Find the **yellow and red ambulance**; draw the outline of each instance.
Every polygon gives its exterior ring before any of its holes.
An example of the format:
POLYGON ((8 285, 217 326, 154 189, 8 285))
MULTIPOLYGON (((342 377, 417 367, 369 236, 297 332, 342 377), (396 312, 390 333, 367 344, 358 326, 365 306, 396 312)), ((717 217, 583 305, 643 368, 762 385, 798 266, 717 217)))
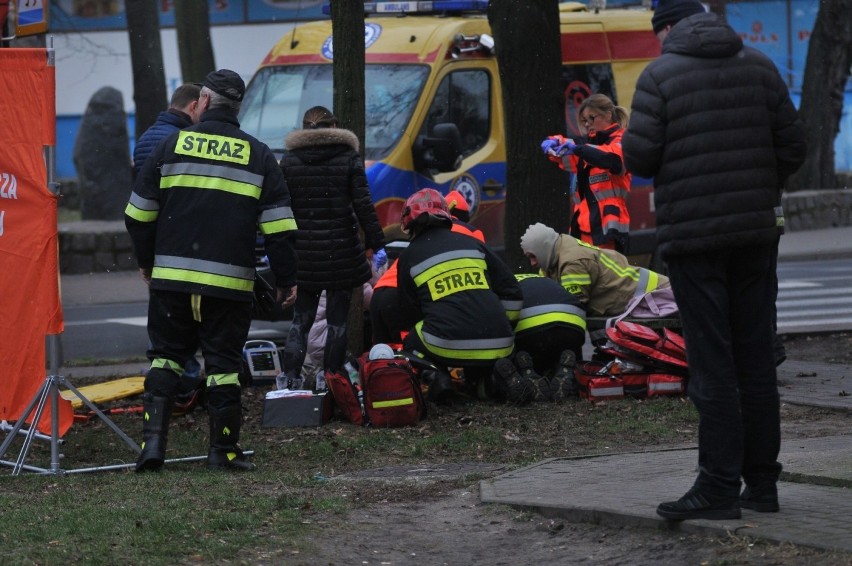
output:
MULTIPOLYGON (((487 0, 438 0, 427 2, 365 2, 366 112, 365 162, 370 186, 380 220, 385 227, 397 224, 406 198, 423 187, 433 187, 445 194, 454 189, 464 195, 470 206, 472 221, 495 247, 502 247, 506 173, 503 106, 494 43, 486 16, 487 0)), ((650 9, 589 10, 583 3, 560 3, 562 62, 567 136, 579 135, 576 114, 577 105, 591 93, 602 92, 629 109, 637 78, 648 62, 659 54, 659 44, 652 31, 650 9)), ((297 25, 272 48, 249 83, 240 116, 242 127, 278 152, 282 152, 284 135, 301 126, 302 114, 315 104, 332 108, 332 22, 325 20, 297 25)), ((653 229, 652 189, 649 180, 635 179, 631 197, 631 254, 641 252, 638 236, 653 229)), ((550 165, 542 157, 542 167, 550 165)))

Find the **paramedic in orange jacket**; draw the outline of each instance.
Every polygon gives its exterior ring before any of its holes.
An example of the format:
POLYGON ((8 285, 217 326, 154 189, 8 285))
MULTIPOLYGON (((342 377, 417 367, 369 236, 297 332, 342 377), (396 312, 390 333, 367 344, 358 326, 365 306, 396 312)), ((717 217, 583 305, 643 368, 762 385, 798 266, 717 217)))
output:
POLYGON ((575 140, 558 135, 550 136, 542 142, 541 147, 550 160, 576 174, 576 187, 573 193, 573 212, 569 234, 581 240, 604 249, 613 249, 625 254, 630 221, 626 200, 630 190, 631 176, 624 165, 621 140, 628 121, 627 113, 624 108, 615 105, 605 94, 594 94, 583 101, 578 111, 579 125, 586 135, 575 140))

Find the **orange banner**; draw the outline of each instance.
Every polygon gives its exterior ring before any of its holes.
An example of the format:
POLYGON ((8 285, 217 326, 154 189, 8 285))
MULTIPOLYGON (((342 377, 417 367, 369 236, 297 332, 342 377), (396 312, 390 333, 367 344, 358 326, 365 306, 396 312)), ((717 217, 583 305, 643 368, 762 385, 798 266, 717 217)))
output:
MULTIPOLYGON (((47 379, 45 343, 47 334, 60 334, 63 329, 63 316, 59 292, 57 198, 47 188, 48 177, 45 156, 45 148, 55 146, 55 68, 48 64, 47 50, 2 48, 0 54, 0 138, 3 146, 0 152, 0 420, 18 421, 47 379)), ((59 398, 59 433, 65 435, 73 420, 70 402, 59 398)), ((45 433, 50 433, 49 403, 37 428, 45 433)))

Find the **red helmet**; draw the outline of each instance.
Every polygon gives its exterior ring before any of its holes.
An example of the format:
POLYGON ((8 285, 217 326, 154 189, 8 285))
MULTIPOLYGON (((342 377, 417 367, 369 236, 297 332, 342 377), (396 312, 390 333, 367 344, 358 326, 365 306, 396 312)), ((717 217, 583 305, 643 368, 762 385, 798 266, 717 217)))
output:
POLYGON ((459 211, 467 213, 470 212, 468 203, 464 196, 457 191, 453 190, 448 193, 445 198, 449 211, 459 211))
POLYGON ((410 231, 412 225, 420 216, 424 215, 453 220, 448 210, 447 204, 443 197, 437 190, 430 188, 426 188, 418 191, 410 196, 406 201, 401 218, 401 226, 403 230, 410 231))

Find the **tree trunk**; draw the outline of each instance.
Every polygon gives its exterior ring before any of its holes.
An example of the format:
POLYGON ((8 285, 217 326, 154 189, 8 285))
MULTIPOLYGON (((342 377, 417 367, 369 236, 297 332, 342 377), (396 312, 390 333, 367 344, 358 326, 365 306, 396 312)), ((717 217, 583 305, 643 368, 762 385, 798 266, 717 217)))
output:
POLYGON ((176 28, 182 79, 186 83, 201 83, 208 73, 216 70, 211 38, 208 0, 182 0, 174 3, 175 9, 176 28))
MULTIPOLYGON (((364 153, 365 127, 365 58, 364 35, 364 7, 363 2, 352 0, 339 0, 331 3, 332 9, 331 13, 334 57, 333 64, 333 112, 340 122, 340 127, 353 131, 359 139, 362 157, 364 153)), ((348 330, 347 334, 349 351, 357 356, 364 350, 364 323, 363 290, 359 287, 353 291, 348 320, 348 330)))
POLYGON ((787 182, 788 190, 811 189, 828 189, 838 187, 834 166, 834 143, 838 133, 843 106, 845 84, 849 78, 852 61, 852 3, 847 0, 821 0, 814 28, 810 38, 803 82, 800 115, 805 125, 808 148, 807 157, 802 167, 787 182))
POLYGON ((154 123, 158 114, 167 108, 168 104, 160 31, 158 3, 139 0, 129 0, 125 5, 127 19, 133 80, 135 111, 135 134, 136 140, 154 123))
POLYGON ((570 222, 571 207, 567 175, 543 156, 540 150, 540 142, 549 135, 565 133, 564 100, 561 90, 561 47, 558 4, 557 0, 491 0, 488 9, 488 19, 493 32, 502 88, 507 162, 507 185, 504 227, 507 263, 513 271, 529 270, 529 265, 520 247, 520 238, 531 223, 542 222, 560 232, 567 232, 570 222))

